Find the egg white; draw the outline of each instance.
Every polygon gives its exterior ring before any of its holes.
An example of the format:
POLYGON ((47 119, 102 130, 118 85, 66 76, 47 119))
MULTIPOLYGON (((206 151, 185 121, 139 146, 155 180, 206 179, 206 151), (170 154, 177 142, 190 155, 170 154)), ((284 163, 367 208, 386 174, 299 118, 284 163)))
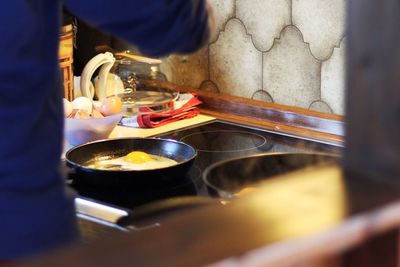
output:
POLYGON ((104 170, 147 170, 164 168, 172 166, 177 164, 178 162, 174 160, 165 157, 149 154, 148 154, 152 159, 152 161, 141 163, 137 163, 129 162, 125 160, 125 156, 112 159, 104 160, 97 161, 88 165, 89 168, 92 168, 104 170))

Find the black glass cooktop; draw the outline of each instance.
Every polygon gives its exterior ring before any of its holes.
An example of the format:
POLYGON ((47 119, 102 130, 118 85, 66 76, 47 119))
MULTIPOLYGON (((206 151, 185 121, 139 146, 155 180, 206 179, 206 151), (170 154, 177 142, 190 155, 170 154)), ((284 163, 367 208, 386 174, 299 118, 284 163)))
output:
POLYGON ((329 145, 282 135, 262 130, 224 122, 220 121, 213 121, 207 123, 179 130, 156 137, 172 139, 184 142, 194 147, 199 152, 190 171, 185 177, 179 177, 179 183, 168 186, 159 187, 155 186, 150 188, 120 188, 116 189, 106 188, 100 188, 72 183, 71 186, 77 190, 79 195, 121 207, 132 209, 135 207, 158 200, 179 196, 208 195, 207 189, 202 179, 202 172, 210 165, 219 161, 242 156, 262 153, 279 152, 327 152, 337 154, 341 152, 341 148, 336 146, 329 145))

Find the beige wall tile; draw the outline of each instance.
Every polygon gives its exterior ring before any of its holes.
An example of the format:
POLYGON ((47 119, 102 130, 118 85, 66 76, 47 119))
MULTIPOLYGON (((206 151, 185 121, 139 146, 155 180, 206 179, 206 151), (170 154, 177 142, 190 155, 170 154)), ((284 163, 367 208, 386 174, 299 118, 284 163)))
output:
POLYGON ((201 84, 200 89, 202 90, 216 93, 220 93, 219 89, 216 84, 211 81, 205 81, 201 84))
POLYGON ((335 48, 333 53, 330 59, 322 63, 321 78, 321 99, 329 104, 335 114, 344 115, 344 107, 345 85, 345 60, 346 42, 345 38, 341 41, 340 48, 335 48))
POLYGON ((199 88, 202 82, 208 79, 208 47, 205 47, 197 52, 187 56, 181 56, 173 55, 163 59, 163 62, 161 66, 161 70, 167 77, 169 81, 179 85, 189 86, 199 88))
POLYGON ((274 102, 273 99, 269 93, 265 91, 261 90, 260 90, 256 92, 255 92, 252 97, 253 100, 256 100, 264 102, 274 102))
POLYGON ((345 0, 293 0, 293 25, 299 28, 303 35, 305 42, 310 43, 311 50, 314 56, 321 60, 329 58, 335 46, 338 46, 340 41, 343 37, 344 33, 345 3, 345 0))
MULTIPOLYGON (((235 0, 209 0, 209 3, 214 7, 216 20, 217 27, 219 31, 220 31, 224 30, 225 26, 225 25, 229 19, 234 17, 235 15, 235 0)), ((218 37, 218 35, 215 40, 211 40, 211 42, 215 42, 218 37)))
POLYGON ((281 38, 276 40, 273 48, 268 52, 264 53, 263 89, 269 93, 276 103, 307 108, 314 101, 320 99, 320 62, 311 55, 308 44, 304 43, 300 31, 295 27, 289 26, 281 33, 281 38))
POLYGON ((346 0, 208 0, 215 8, 219 33, 209 46, 194 54, 186 56, 172 56, 165 59, 161 69, 171 82, 215 92, 220 92, 267 102, 272 102, 330 113, 344 115, 344 85, 345 45, 340 43, 344 36, 345 6, 346 0))
POLYGON ((274 38, 279 38, 280 33, 283 28, 291 23, 291 0, 237 0, 237 18, 243 21, 248 32, 248 33, 252 35, 253 41, 256 48, 262 51, 267 51, 272 47, 274 38))
POLYGON ((312 110, 325 113, 333 113, 333 112, 330 106, 326 103, 320 100, 318 100, 313 102, 312 102, 309 108, 311 110, 312 110))
POLYGON ((252 42, 251 36, 247 34, 243 24, 237 19, 231 19, 226 25, 225 30, 221 32, 217 41, 210 45, 210 80, 214 82, 222 93, 227 93, 232 95, 250 98, 256 91, 261 89, 262 84, 261 80, 262 72, 262 53, 255 48, 252 42))

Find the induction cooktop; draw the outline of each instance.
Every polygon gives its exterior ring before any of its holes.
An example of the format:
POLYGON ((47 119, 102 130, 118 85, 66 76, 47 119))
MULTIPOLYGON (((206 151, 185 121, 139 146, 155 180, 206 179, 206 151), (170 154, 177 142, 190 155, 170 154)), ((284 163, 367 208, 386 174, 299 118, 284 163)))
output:
POLYGON ((198 154, 189 172, 185 177, 177 177, 180 182, 170 186, 143 188, 98 188, 79 183, 72 181, 71 186, 77 191, 80 196, 84 197, 130 210, 142 205, 158 200, 166 199, 179 196, 208 196, 209 194, 205 184, 202 179, 202 174, 207 167, 216 162, 242 156, 251 155, 262 153, 283 152, 321 152, 338 154, 342 151, 340 147, 330 145, 278 134, 259 129, 231 123, 216 120, 199 125, 177 130, 156 137, 178 140, 186 143, 192 146, 197 150, 198 154))

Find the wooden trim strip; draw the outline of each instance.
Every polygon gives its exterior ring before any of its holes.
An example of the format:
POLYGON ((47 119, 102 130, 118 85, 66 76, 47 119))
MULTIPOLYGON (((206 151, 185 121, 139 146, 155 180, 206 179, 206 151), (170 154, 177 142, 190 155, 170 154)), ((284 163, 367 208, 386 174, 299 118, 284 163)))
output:
POLYGON ((342 116, 318 112, 296 107, 287 106, 273 103, 262 102, 240 97, 233 96, 221 93, 217 93, 206 91, 184 86, 179 86, 174 84, 155 81, 142 81, 143 85, 150 87, 164 88, 175 91, 184 92, 189 92, 197 94, 202 101, 201 110, 203 114, 210 115, 217 118, 274 131, 286 134, 293 135, 318 141, 336 144, 343 145, 344 135, 344 117, 342 116))
POLYGON ((221 120, 240 124, 258 128, 264 129, 268 131, 279 133, 283 135, 288 135, 319 142, 339 146, 343 146, 343 137, 338 135, 313 131, 307 129, 290 126, 284 124, 280 124, 275 122, 248 117, 239 116, 231 114, 216 112, 200 108, 202 114, 211 116, 221 120))

